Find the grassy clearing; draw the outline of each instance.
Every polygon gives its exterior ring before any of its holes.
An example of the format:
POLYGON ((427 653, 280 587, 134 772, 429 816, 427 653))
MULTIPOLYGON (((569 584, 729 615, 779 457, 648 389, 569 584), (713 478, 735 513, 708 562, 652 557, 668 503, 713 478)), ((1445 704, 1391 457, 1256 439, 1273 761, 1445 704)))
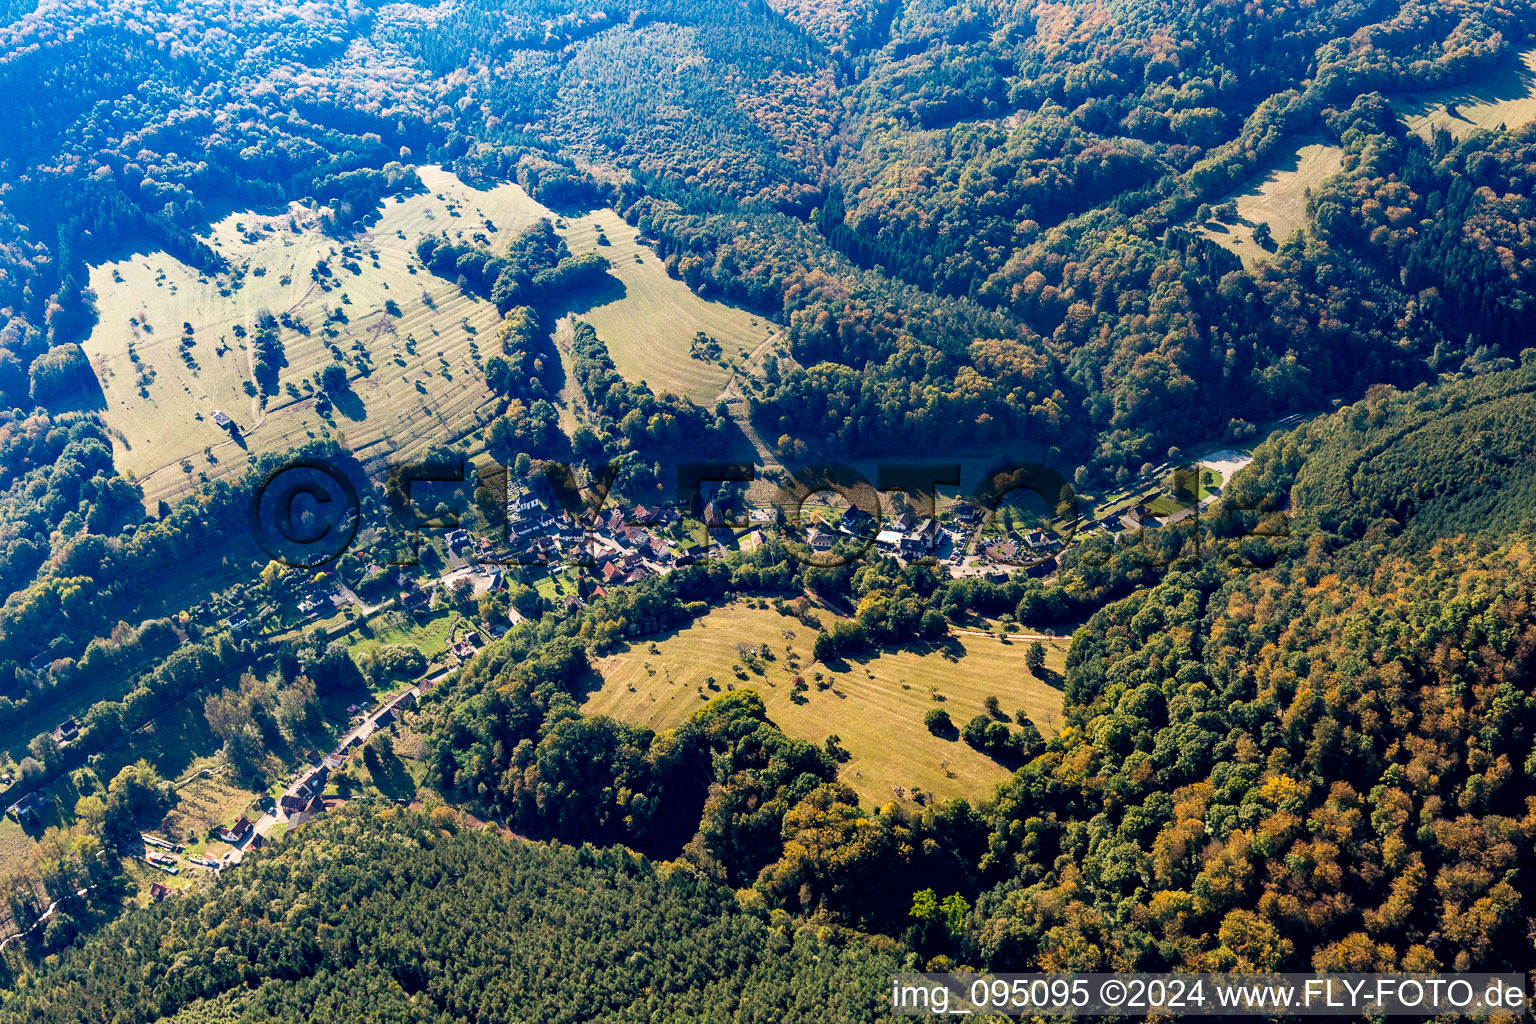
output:
POLYGON ((1276 244, 1305 225, 1307 192, 1342 169, 1342 149, 1318 142, 1304 140, 1295 151, 1272 166, 1260 179, 1245 190, 1222 199, 1222 203, 1235 200, 1240 222, 1234 225, 1219 224, 1213 221, 1200 226, 1206 235, 1216 240, 1237 254, 1250 266, 1267 257, 1269 252, 1253 240, 1253 228, 1260 223, 1267 223, 1276 244))
MULTIPOLYGON (((852 757, 841 767, 841 778, 865 799, 878 804, 906 797, 915 786, 939 798, 984 795, 1009 775, 1009 769, 958 740, 933 736, 922 723, 929 709, 944 708, 957 726, 982 712, 986 696, 997 695, 1006 713, 1022 708, 1045 736, 1061 727, 1061 695, 1056 688, 1030 675, 1024 665, 1026 645, 970 636, 958 636, 950 643, 951 658, 939 649, 888 652, 830 667, 811 662, 810 649, 816 631, 796 619, 739 602, 715 610, 674 635, 634 643, 628 651, 604 659, 597 665, 605 682, 584 704, 586 713, 604 714, 659 730, 679 726, 708 699, 731 687, 758 691, 772 720, 791 735, 820 744, 832 732, 852 757), (744 668, 746 679, 739 678, 732 666, 746 664, 737 646, 766 644, 774 655, 760 675, 744 668), (792 680, 798 673, 810 688, 797 698, 792 691, 792 680), (822 671, 824 688, 813 677, 822 671)), ((1065 658, 1066 640, 1048 641, 1047 669, 1059 674, 1065 658)))
POLYGON ((153 868, 148 864, 139 860, 125 860, 123 864, 125 874, 132 884, 135 894, 131 899, 133 904, 143 907, 152 904, 151 888, 153 884, 158 883, 173 891, 180 892, 192 888, 204 874, 201 870, 183 866, 182 872, 176 876, 168 875, 153 868))
POLYGON ((478 192, 439 168, 421 168, 426 193, 386 201, 376 224, 346 243, 320 234, 312 213, 296 205, 272 215, 234 214, 214 226, 208 243, 248 272, 237 291, 221 279, 205 277, 163 253, 137 254, 92 269, 90 281, 98 296, 99 322, 84 346, 104 391, 106 421, 116 437, 116 461, 139 476, 150 501, 182 494, 201 480, 244 468, 247 452, 211 419, 216 409, 232 416, 249 451, 286 449, 329 431, 341 433, 359 453, 408 455, 429 443, 454 439, 477 426, 492 401, 480 368, 496 309, 420 269, 413 250, 422 234, 445 231, 456 240, 488 242, 521 230, 547 211, 513 184, 478 192), (281 331, 287 364, 265 409, 246 390, 252 371, 246 344, 234 328, 250 328, 260 310, 295 315, 310 332, 281 331), (349 366, 356 401, 340 401, 328 418, 317 413, 312 379, 340 350, 349 366), (311 271, 324 260, 331 269, 329 292, 311 280, 311 271), (186 323, 192 325, 191 365, 178 353, 186 323), (326 338, 326 315, 339 309, 346 317, 326 338), (373 370, 364 377, 353 362, 358 352, 366 352, 373 370), (387 300, 399 308, 399 316, 385 310, 387 300))
POLYGON ((1435 129, 1446 129, 1459 139, 1475 129, 1515 128, 1536 119, 1536 48, 1519 54, 1518 59, 1503 65, 1475 83, 1432 92, 1418 93, 1403 98, 1403 119, 1406 126, 1427 139, 1435 129))
MULTIPOLYGON (((415 646, 430 660, 443 653, 449 645, 453 636, 462 631, 456 627, 467 621, 456 611, 447 610, 419 618, 413 613, 401 611, 390 611, 372 621, 372 636, 363 637, 350 647, 349 652, 355 660, 367 651, 391 645, 408 644, 415 646)), ((349 637, 359 635, 354 632, 349 637)))
POLYGON ((194 779, 179 788, 180 802, 167 816, 162 827, 167 834, 186 842, 205 840, 214 828, 232 822, 243 814, 251 815, 253 821, 257 812, 253 814, 259 794, 233 784, 226 775, 194 779))
POLYGON ((18 822, 8 816, 0 819, 0 874, 8 874, 30 863, 35 854, 37 847, 37 841, 29 836, 18 822))
MULTIPOLYGON (((494 410, 482 370, 497 316, 493 306, 424 271, 413 252, 425 234, 444 233, 457 242, 502 248, 537 219, 558 217, 512 183, 476 190, 440 168, 422 167, 425 193, 386 200, 375 223, 355 238, 340 241, 320 233, 315 213, 297 204, 270 213, 234 213, 213 226, 207 242, 246 273, 238 290, 225 278, 204 276, 163 252, 135 253, 91 269, 100 320, 84 345, 102 388, 105 420, 114 434, 116 463, 137 476, 149 502, 178 497, 201 481, 243 469, 252 451, 285 450, 331 432, 363 456, 407 458, 434 443, 455 440, 479 428, 494 410), (286 366, 265 406, 251 393, 252 363, 246 332, 262 310, 294 316, 307 330, 282 329, 286 366), (315 375, 339 354, 349 367, 354 395, 323 416, 316 409, 315 375), (230 415, 242 434, 238 441, 212 421, 215 410, 230 415), (322 262, 331 270, 324 289, 310 274, 322 262), (192 345, 181 355, 185 327, 190 324, 192 345), (339 310, 346 320, 326 321, 339 310)), ((752 313, 701 298, 667 274, 658 256, 612 211, 602 210, 561 224, 572 251, 600 250, 613 261, 615 281, 570 297, 569 309, 592 322, 624 376, 709 403, 720 393, 732 370, 776 328, 752 313), (719 357, 695 358, 689 351, 698 330, 720 342, 719 357)))
POLYGON ((598 251, 610 259, 618 286, 611 283, 570 296, 573 315, 590 323, 607 346, 618 370, 626 379, 646 381, 654 390, 679 393, 705 404, 712 403, 730 379, 732 363, 738 365, 777 329, 772 323, 747 311, 700 297, 679 280, 669 277, 658 254, 639 243, 636 230, 609 209, 566 221, 560 232, 573 252, 598 251), (702 331, 720 344, 719 358, 696 358, 690 350, 697 331, 702 331), (600 230, 610 244, 602 245, 598 240, 600 230))

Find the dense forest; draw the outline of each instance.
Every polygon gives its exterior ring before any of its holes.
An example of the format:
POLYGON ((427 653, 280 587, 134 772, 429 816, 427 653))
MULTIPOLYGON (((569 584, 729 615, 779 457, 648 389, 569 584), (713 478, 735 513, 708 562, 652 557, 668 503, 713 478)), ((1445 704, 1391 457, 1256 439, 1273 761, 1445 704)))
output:
POLYGON ((5 1003, 6 1018, 18 1021, 284 1020, 332 1016, 350 1021, 743 1021, 853 1022, 883 1019, 879 1003, 897 962, 889 949, 857 936, 824 935, 737 909, 731 893, 682 869, 656 865, 623 850, 511 844, 498 834, 469 828, 445 807, 431 814, 360 808, 329 817, 253 860, 205 903, 183 899, 122 918, 61 960, 47 988, 25 988, 5 1003))

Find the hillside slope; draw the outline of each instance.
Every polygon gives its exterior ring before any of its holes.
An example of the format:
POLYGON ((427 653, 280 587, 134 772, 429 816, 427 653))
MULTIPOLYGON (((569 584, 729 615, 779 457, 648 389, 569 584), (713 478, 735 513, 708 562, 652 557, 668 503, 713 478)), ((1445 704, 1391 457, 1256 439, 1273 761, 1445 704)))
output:
POLYGON ((455 815, 350 808, 303 830, 224 878, 205 901, 176 900, 126 916, 0 1001, 0 1016, 17 1021, 285 1020, 332 1019, 352 1022, 453 1021, 868 1021, 876 1018, 894 962, 859 940, 834 945, 738 911, 731 893, 623 851, 530 844, 459 826, 455 815))

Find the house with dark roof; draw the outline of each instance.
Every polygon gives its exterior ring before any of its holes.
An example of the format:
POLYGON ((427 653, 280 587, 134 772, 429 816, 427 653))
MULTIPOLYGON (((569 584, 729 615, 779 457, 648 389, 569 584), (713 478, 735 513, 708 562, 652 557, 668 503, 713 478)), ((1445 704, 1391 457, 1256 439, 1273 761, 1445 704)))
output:
POLYGON ((969 501, 961 501, 954 509, 952 514, 955 522, 966 524, 974 524, 982 518, 983 512, 979 506, 969 501))
POLYGON ((1051 575, 1059 569, 1057 560, 1052 556, 1039 561, 1028 565, 1024 569, 1025 575, 1030 578, 1043 578, 1051 575))
POLYGON ((242 842, 251 832, 254 824, 246 817, 241 815, 233 825, 221 828, 217 833, 219 838, 225 842, 235 844, 242 842))
POLYGON ((1129 510, 1121 516, 1121 523, 1127 529, 1136 530, 1148 528, 1155 528, 1161 525, 1154 516, 1148 504, 1142 503, 1129 510))
POLYGON ((295 791, 302 797, 307 799, 312 794, 322 792, 327 782, 330 770, 322 764, 303 777, 295 791))
POLYGON ((1024 536, 1024 542, 1032 551, 1052 551, 1060 546, 1056 538, 1042 530, 1037 529, 1029 532, 1024 536))
POLYGON ((862 531, 865 527, 874 517, 856 506, 850 506, 841 514, 838 525, 838 529, 846 533, 853 533, 862 531))

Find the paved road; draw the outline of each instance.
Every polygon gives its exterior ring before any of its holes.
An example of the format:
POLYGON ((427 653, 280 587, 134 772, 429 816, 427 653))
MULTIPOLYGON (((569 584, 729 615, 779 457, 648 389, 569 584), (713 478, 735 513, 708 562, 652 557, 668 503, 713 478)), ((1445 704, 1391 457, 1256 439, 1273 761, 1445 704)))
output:
MULTIPOLYGON (((336 750, 342 750, 355 738, 365 741, 378 731, 378 717, 393 703, 408 692, 417 696, 441 682, 449 674, 446 670, 402 692, 394 694, 382 701, 356 726, 344 733, 337 742, 336 750)), ((256 835, 266 838, 280 823, 287 822, 292 828, 304 824, 311 816, 307 809, 290 816, 282 812, 282 797, 278 797, 272 811, 263 814, 244 841, 223 856, 224 863, 238 863, 256 835)), ((302 781, 313 768, 306 766, 290 782, 281 796, 296 796, 302 781)))

